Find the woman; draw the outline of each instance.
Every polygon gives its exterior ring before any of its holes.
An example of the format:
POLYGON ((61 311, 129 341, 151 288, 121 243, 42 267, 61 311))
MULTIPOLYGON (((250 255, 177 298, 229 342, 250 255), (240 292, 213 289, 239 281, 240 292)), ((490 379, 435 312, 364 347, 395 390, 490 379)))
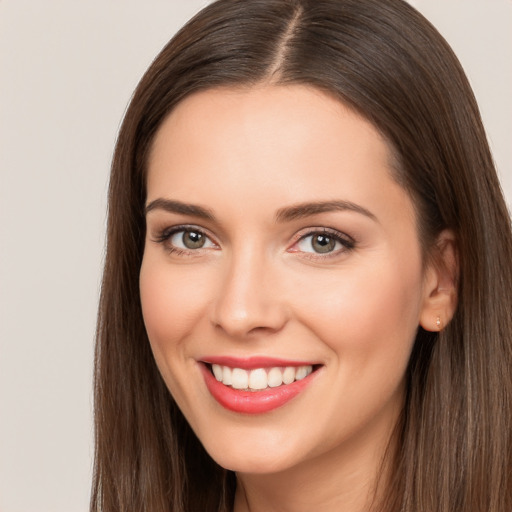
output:
POLYGON ((415 10, 400 0, 221 0, 208 6, 182 29, 155 60, 137 88, 120 131, 111 176, 107 253, 100 308, 96 360, 96 468, 91 510, 204 511, 291 510, 505 512, 512 507, 511 455, 512 386, 511 379, 512 243, 510 223, 472 92, 456 58, 440 35, 415 10))

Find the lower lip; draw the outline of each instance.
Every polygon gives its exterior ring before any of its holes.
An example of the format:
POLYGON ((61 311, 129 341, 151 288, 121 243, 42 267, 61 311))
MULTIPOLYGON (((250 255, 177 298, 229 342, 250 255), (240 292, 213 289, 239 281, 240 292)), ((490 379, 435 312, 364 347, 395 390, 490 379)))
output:
POLYGON ((215 400, 225 408, 233 412, 249 414, 260 414, 269 412, 286 404, 302 392, 311 382, 316 372, 313 372, 303 379, 294 382, 290 384, 258 391, 249 391, 237 390, 227 386, 216 380, 208 367, 204 363, 200 363, 200 367, 204 377, 207 388, 215 400))

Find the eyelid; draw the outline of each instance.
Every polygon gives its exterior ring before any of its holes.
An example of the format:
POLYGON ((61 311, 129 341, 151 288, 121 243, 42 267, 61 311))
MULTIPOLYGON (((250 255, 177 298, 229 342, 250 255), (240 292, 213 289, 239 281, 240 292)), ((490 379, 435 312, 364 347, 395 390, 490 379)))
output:
POLYGON ((205 250, 211 250, 212 247, 199 248, 195 249, 188 249, 177 247, 171 244, 170 243, 170 239, 177 233, 189 231, 193 231, 203 234, 217 249, 220 245, 215 241, 215 237, 212 236, 209 231, 199 226, 192 224, 179 224, 181 225, 176 225, 157 230, 157 234, 152 237, 152 241, 165 245, 168 251, 179 254, 193 254, 200 253, 205 250))
POLYGON ((325 227, 308 227, 298 232, 294 237, 292 245, 288 250, 289 252, 298 253, 303 253, 306 257, 314 259, 326 259, 326 258, 338 256, 355 248, 356 244, 356 240, 351 236, 336 229, 325 227), (298 250, 293 248, 297 247, 298 243, 311 236, 317 235, 322 234, 327 235, 334 239, 342 245, 342 248, 326 253, 318 253, 298 250))
MULTIPOLYGON (((324 260, 331 257, 335 257, 352 250, 356 244, 356 240, 351 236, 346 233, 333 228, 323 226, 302 228, 293 236, 293 240, 287 251, 294 253, 302 253, 303 257, 324 260), (327 235, 339 243, 343 247, 329 252, 323 253, 312 251, 311 252, 298 249, 297 245, 306 238, 320 234, 327 235)), ((213 248, 219 249, 220 246, 213 235, 206 229, 194 224, 178 224, 157 230, 157 234, 152 236, 152 241, 163 244, 169 252, 178 254, 198 256, 206 250, 210 250, 213 248), (202 247, 195 249, 190 249, 178 247, 170 243, 170 240, 175 234, 187 231, 196 231, 204 235, 215 247, 202 247)))

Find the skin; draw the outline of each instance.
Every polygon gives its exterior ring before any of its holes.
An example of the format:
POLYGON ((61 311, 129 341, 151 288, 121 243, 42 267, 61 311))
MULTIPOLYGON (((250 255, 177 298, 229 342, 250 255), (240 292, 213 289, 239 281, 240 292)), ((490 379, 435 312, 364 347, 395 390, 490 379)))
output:
MULTIPOLYGON (((411 197, 393 180, 389 147, 371 124, 326 94, 305 86, 261 86, 251 88, 210 90, 192 95, 179 104, 163 123, 156 136, 149 161, 147 184, 147 206, 160 198, 200 206, 215 216, 209 220, 192 213, 176 213, 154 206, 147 214, 147 236, 140 278, 140 289, 144 318, 155 360, 173 397, 210 455, 221 465, 238 473, 235 511, 364 511, 379 488, 377 483, 385 450, 404 402, 404 375, 418 325, 435 331, 438 314, 445 324, 452 312, 453 292, 445 292, 451 282, 438 266, 424 265, 411 197), (311 361, 321 365, 304 391, 286 405, 265 414, 250 415, 235 413, 220 406, 209 393, 197 363, 206 356, 268 356, 297 361, 311 361), (346 201, 356 208, 312 213, 296 218, 276 220, 277 212, 287 207, 318 201, 346 201), (170 227, 186 224, 208 236, 203 248, 175 252, 182 241, 182 232, 164 239, 170 227), (327 228, 341 238, 330 253, 317 254, 311 243, 311 234, 327 228)), ((444 234, 444 247, 451 247, 449 234, 444 234)), ((453 250, 442 251, 453 264, 453 250)))

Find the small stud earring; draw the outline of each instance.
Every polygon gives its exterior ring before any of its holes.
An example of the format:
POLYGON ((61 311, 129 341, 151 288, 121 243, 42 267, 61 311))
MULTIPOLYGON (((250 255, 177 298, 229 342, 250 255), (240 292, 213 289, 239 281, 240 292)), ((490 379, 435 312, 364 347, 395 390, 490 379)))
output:
POLYGON ((436 320, 436 325, 439 330, 441 327, 441 320, 439 316, 438 316, 436 320))

